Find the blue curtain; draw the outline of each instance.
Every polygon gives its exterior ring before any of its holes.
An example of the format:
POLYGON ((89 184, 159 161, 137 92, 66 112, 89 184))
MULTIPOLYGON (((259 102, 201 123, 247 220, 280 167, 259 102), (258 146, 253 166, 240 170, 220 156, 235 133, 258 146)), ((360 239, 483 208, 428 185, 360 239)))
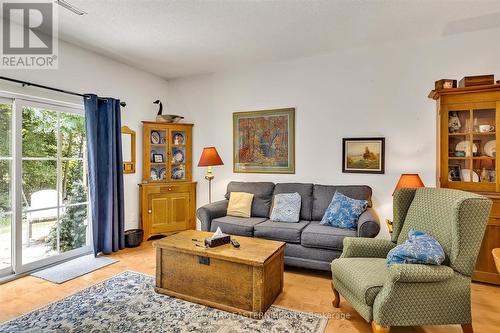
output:
POLYGON ((95 254, 102 252, 107 254, 124 248, 124 231, 123 182, 120 104, 119 100, 111 98, 101 98, 92 94, 84 96, 86 123, 86 132, 88 156, 89 182, 93 245, 95 254))

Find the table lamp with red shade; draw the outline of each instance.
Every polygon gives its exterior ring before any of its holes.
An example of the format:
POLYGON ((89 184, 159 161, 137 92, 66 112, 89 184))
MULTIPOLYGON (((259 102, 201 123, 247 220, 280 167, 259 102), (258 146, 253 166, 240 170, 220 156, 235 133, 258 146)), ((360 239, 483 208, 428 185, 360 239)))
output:
POLYGON ((402 174, 397 184, 393 193, 393 196, 395 192, 401 188, 416 188, 425 187, 424 183, 423 183, 418 174, 402 174))
POLYGON ((212 172, 212 166, 222 165, 224 164, 217 151, 215 147, 204 147, 198 165, 200 167, 207 167, 207 173, 204 178, 209 181, 209 203, 211 203, 211 182, 214 178, 214 174, 212 172))
MULTIPOLYGON (((424 183, 423 183, 418 174, 402 174, 393 192, 393 196, 396 192, 396 191, 402 188, 418 188, 425 187, 424 183)), ((390 219, 386 219, 386 223, 388 227, 389 233, 392 233, 393 229, 393 223, 390 219)))

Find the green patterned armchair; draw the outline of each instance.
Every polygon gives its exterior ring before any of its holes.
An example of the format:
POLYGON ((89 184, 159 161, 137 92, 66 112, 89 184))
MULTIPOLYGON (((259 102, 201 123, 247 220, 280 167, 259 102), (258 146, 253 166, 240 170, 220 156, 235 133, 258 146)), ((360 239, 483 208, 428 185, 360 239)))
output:
POLYGON ((373 332, 388 332, 391 326, 443 325, 452 324, 460 324, 465 333, 472 332, 470 293, 471 278, 491 208, 491 201, 483 196, 461 191, 448 189, 422 188, 418 189, 401 189, 394 194, 394 228, 391 240, 360 238, 345 238, 343 252, 340 258, 333 261, 331 265, 334 295, 333 306, 339 307, 339 293, 352 305, 367 322, 371 322, 373 332), (395 264, 388 267, 386 263, 386 256, 391 249, 406 240, 411 228, 426 232, 439 241, 446 255, 443 265, 395 264))

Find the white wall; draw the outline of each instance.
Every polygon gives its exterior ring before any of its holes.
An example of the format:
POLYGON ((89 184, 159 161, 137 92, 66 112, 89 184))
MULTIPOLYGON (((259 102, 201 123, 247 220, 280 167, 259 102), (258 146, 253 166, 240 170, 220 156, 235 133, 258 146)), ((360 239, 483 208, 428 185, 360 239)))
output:
MULTIPOLYGON (((374 190, 374 205, 382 219, 392 217, 392 192, 401 173, 419 173, 426 186, 435 186, 436 163, 436 120, 435 103, 427 97, 436 80, 442 78, 460 78, 466 75, 495 73, 500 77, 500 58, 499 29, 440 38, 438 35, 428 39, 390 43, 283 62, 248 66, 225 72, 168 81, 168 104, 173 113, 185 115, 187 120, 194 123, 194 159, 196 163, 204 146, 216 146, 226 165, 214 168, 214 200, 222 199, 227 183, 232 180, 287 182, 311 182, 325 184, 368 184, 374 190), (296 175, 233 174, 232 169, 232 112, 277 108, 296 107, 296 175), (349 174, 341 172, 341 141, 343 137, 365 137, 382 136, 386 138, 386 171, 384 175, 349 174)), ((203 177, 205 170, 194 166, 194 178, 198 183, 197 207, 208 202, 207 185, 203 177)), ((388 237, 385 223, 380 237, 388 237)))
MULTIPOLYGON (((155 107, 152 102, 157 99, 165 99, 167 87, 167 82, 160 78, 67 43, 59 42, 59 70, 2 70, 0 75, 82 93, 94 93, 100 96, 119 98, 127 103, 126 107, 122 109, 122 124, 128 126, 137 132, 137 173, 124 175, 125 196, 125 229, 138 227, 139 220, 139 208, 138 185, 141 181, 142 173, 142 120, 154 120, 156 114, 155 107)), ((58 93, 53 93, 35 88, 23 88, 19 85, 4 82, 0 80, 0 90, 5 90, 70 102, 81 103, 82 99, 58 93)))

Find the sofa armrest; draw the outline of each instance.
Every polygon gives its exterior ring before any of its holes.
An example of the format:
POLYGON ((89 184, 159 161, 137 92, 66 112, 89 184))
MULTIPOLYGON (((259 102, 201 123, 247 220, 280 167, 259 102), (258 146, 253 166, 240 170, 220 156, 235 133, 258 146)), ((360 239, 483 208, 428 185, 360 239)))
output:
POLYGON ((201 207, 197 211, 197 216, 201 222, 201 230, 206 231, 210 231, 211 223, 213 219, 221 217, 226 216, 228 204, 228 200, 222 200, 220 201, 214 202, 201 207))
POLYGON ((397 282, 400 283, 416 283, 435 282, 439 282, 447 280, 454 276, 454 270, 448 266, 440 265, 405 264, 394 264, 389 267, 389 280, 393 283, 397 282))
POLYGON ((388 240, 383 239, 365 238, 350 237, 346 237, 343 241, 343 251, 341 257, 344 258, 353 257, 376 258, 385 258, 390 250, 396 246, 396 244, 388 240))
POLYGON ((359 237, 363 237, 372 238, 378 235, 380 228, 380 221, 378 216, 375 210, 370 207, 364 212, 359 216, 357 230, 359 237))

